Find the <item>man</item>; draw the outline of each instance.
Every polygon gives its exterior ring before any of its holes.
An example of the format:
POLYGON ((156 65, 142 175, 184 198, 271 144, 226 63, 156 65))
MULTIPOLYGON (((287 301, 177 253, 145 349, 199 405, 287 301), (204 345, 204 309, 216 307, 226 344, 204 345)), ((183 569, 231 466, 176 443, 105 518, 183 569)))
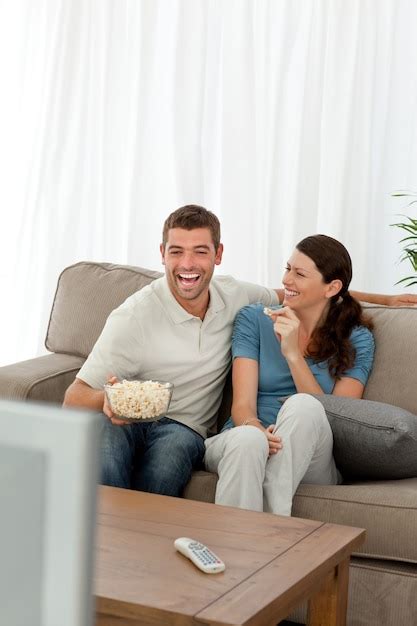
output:
MULTIPOLYGON (((283 290, 274 290, 239 281, 227 276, 213 276, 214 267, 221 264, 223 246, 220 242, 220 225, 216 216, 202 207, 189 204, 172 213, 165 222, 160 250, 166 271, 164 276, 131 296, 110 315, 103 330, 90 355, 66 393, 64 404, 68 406, 82 406, 102 411, 108 418, 104 426, 102 444, 102 480, 103 484, 169 495, 180 496, 193 471, 201 465, 204 454, 204 439, 214 428, 225 379, 230 366, 230 350, 233 321, 240 308, 250 303, 261 302, 267 307, 283 299, 283 290), (103 386, 105 382, 123 378, 167 381, 174 383, 174 391, 167 416, 156 422, 127 424, 114 416, 104 397, 103 386)), ((357 298, 385 304, 408 304, 407 297, 370 296, 356 293, 357 298)))

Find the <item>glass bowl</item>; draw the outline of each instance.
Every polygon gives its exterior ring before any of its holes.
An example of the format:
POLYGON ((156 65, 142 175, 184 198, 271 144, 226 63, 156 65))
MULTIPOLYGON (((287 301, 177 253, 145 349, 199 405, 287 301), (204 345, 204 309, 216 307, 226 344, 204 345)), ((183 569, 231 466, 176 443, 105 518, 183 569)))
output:
POLYGON ((105 384, 104 388, 107 399, 111 409, 115 416, 121 419, 134 422, 155 421, 166 415, 171 400, 173 389, 173 384, 159 381, 143 380, 125 380, 112 384, 105 384))

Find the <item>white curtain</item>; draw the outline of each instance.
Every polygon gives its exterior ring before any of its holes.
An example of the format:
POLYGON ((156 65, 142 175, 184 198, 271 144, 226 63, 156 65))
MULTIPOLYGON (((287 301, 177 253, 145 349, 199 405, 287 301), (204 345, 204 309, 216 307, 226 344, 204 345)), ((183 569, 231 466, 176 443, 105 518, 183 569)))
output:
POLYGON ((306 235, 321 231, 341 239, 351 252, 354 264, 354 288, 386 292, 402 291, 393 283, 408 272, 406 266, 398 266, 400 232, 389 226, 404 204, 389 197, 390 190, 417 187, 417 2, 413 0, 95 0, 0 0, 0 134, 1 278, 2 284, 0 363, 7 363, 40 354, 58 274, 66 266, 80 260, 111 261, 161 269, 158 251, 163 221, 169 212, 186 203, 199 203, 215 211, 223 224, 224 260, 218 271, 272 286, 280 286, 283 265, 294 243, 306 235))

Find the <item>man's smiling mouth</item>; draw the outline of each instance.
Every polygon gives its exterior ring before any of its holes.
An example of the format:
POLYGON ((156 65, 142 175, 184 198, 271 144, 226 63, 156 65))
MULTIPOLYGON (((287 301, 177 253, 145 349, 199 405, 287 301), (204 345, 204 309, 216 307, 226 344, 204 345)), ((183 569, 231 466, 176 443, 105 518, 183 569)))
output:
POLYGON ((177 274, 177 277, 180 283, 184 286, 191 286, 197 283, 200 278, 200 274, 196 273, 182 273, 184 272, 177 274))

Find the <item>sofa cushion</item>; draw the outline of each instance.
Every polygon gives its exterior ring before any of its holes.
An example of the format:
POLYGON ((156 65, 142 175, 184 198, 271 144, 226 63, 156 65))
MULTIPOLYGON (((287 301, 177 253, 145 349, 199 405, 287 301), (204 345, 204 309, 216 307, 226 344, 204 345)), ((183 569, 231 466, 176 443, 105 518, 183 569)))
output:
POLYGON ((417 307, 386 308, 382 306, 366 305, 364 309, 374 322, 375 350, 374 364, 364 392, 364 398, 387 403, 401 407, 417 415, 417 396, 416 392, 417 382, 416 366, 417 342, 417 307))
POLYGON ((36 358, 5 366, 0 368, 0 397, 16 400, 32 400, 45 402, 62 403, 66 389, 73 381, 84 361, 82 357, 60 354, 48 354, 36 358))
POLYGON ((81 262, 65 269, 60 275, 51 312, 45 344, 48 350, 87 358, 103 328, 108 315, 129 296, 162 275, 161 273, 137 267, 115 265, 107 263, 81 262))
MULTIPOLYGON (((417 526, 417 478, 400 480, 369 482, 361 482, 353 484, 331 485, 322 485, 300 484, 293 499, 292 516, 365 528, 367 532, 365 542, 360 550, 360 554, 371 558, 396 560, 404 562, 417 563, 417 543, 415 539, 415 530, 417 526)), ((217 474, 196 470, 184 491, 183 497, 208 502, 214 502, 217 474)))
POLYGON ((191 479, 186 486, 182 496, 188 499, 214 503, 216 487, 218 478, 217 474, 205 471, 206 470, 199 470, 193 472, 191 479))
POLYGON ((299 517, 365 528, 367 533, 365 542, 360 550, 361 554, 374 558, 389 559, 417 563, 417 544, 416 540, 417 516, 417 478, 403 480, 368 482, 327 486, 303 484, 299 485, 293 501, 292 515, 299 517))
MULTIPOLYGON (((369 559, 362 557, 354 557, 350 560, 348 605, 346 625, 353 626, 417 626, 417 566, 413 564, 384 560, 369 559)), ((288 616, 289 622, 284 622, 289 626, 307 623, 307 602, 301 605, 288 616)))
POLYGON ((375 479, 395 479, 417 477, 417 417, 405 410, 385 403, 327 395, 315 396, 323 405, 333 432, 334 442, 333 454, 337 465, 344 478, 375 479))

